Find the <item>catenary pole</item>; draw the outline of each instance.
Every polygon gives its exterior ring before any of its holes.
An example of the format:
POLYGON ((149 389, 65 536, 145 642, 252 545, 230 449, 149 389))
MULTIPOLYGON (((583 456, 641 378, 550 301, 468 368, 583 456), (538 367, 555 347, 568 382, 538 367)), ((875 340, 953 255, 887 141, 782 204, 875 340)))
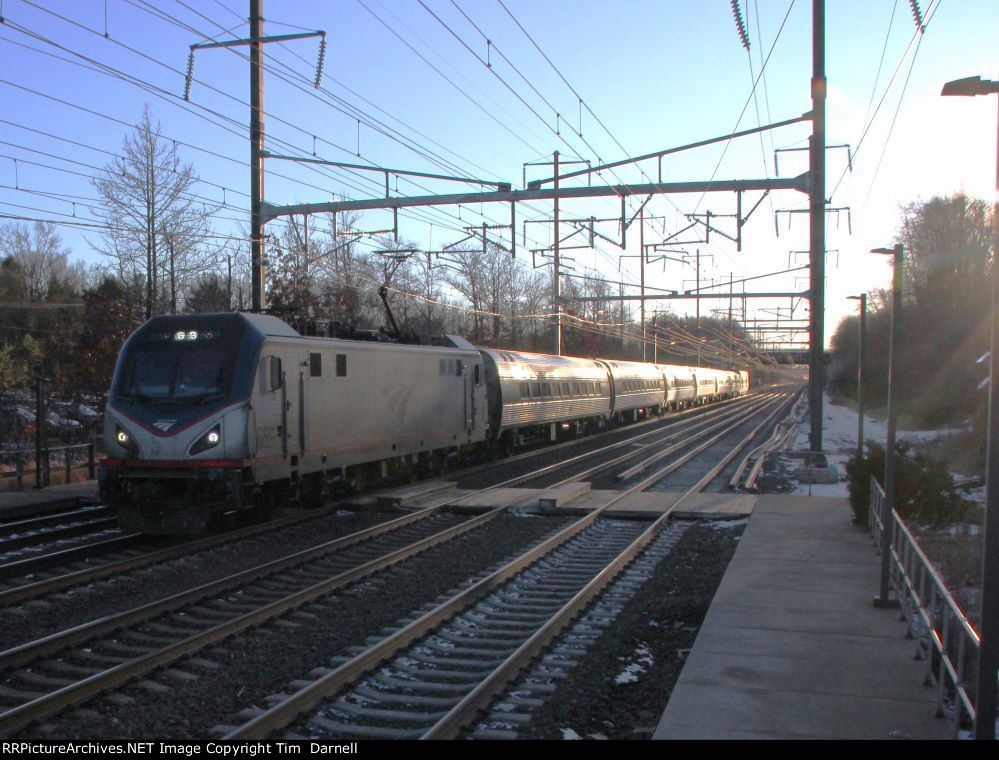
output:
POLYGON ((812 134, 810 138, 810 246, 809 250, 811 303, 810 308, 810 350, 809 397, 810 419, 810 451, 820 452, 823 448, 824 330, 825 242, 825 109, 826 89, 824 43, 825 31, 825 0, 813 0, 812 8, 813 14, 813 70, 811 82, 812 112, 812 134))
POLYGON ((263 31, 262 0, 250 0, 250 158, 251 180, 251 252, 252 310, 257 313, 266 307, 264 288, 265 276, 264 246, 265 242, 264 221, 262 210, 264 186, 263 153, 264 149, 263 86, 263 47, 261 39, 263 31))

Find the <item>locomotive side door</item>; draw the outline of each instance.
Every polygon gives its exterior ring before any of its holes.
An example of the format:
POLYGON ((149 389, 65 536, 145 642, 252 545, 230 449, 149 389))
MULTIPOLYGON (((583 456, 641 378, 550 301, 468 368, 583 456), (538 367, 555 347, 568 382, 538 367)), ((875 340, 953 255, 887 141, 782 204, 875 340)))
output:
POLYGON ((484 374, 484 367, 481 359, 477 359, 472 366, 470 385, 470 398, 472 406, 472 424, 473 434, 483 435, 486 421, 486 390, 484 374), (482 430, 475 430, 478 425, 482 430))
POLYGON ((471 432, 474 428, 475 411, 474 406, 474 386, 468 370, 468 366, 464 361, 459 359, 458 361, 463 382, 464 426, 466 431, 471 432))

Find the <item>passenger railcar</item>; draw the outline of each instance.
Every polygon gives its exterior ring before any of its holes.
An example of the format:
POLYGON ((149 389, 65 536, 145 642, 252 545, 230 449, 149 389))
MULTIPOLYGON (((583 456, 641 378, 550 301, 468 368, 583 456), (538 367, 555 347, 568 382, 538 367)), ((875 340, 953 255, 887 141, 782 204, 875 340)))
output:
POLYGON ((543 437, 555 438, 555 425, 566 424, 579 431, 589 427, 604 425, 612 413, 611 376, 605 363, 595 360, 512 351, 480 349, 484 361, 490 425, 492 438, 501 448, 511 449, 543 437))
POLYGON ((657 365, 664 375, 666 386, 666 399, 667 407, 676 410, 691 405, 696 399, 697 391, 696 378, 691 367, 672 365, 657 365))
POLYGON ((612 381, 613 396, 612 401, 612 414, 617 421, 633 421, 653 413, 661 414, 665 406, 665 386, 663 372, 657 365, 646 363, 616 360, 604 360, 612 381))
POLYGON ((279 319, 255 313, 155 316, 129 336, 118 359, 105 413, 105 458, 100 467, 100 492, 106 503, 117 508, 123 530, 156 533, 201 533, 220 514, 244 510, 267 512, 286 502, 316 503, 332 491, 365 482, 438 471, 483 446, 508 451, 527 443, 601 428, 613 420, 626 421, 749 391, 748 373, 601 359, 586 359, 475 347, 460 337, 447 336, 440 345, 417 345, 303 336, 279 319))

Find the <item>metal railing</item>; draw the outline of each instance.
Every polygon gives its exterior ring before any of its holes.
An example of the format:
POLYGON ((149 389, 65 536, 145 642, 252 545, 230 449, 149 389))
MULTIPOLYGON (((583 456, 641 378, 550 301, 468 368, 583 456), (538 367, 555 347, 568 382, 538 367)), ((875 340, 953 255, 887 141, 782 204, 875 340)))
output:
MULTIPOLYGON (((980 644, 980 637, 948 590, 942 578, 896 511, 892 508, 889 528, 891 532, 890 581, 899 601, 912 638, 917 641, 916 660, 926 660, 927 668, 924 685, 938 688, 937 716, 950 719, 953 735, 957 736, 965 717, 974 723, 976 713, 974 704, 976 667, 980 644)), ((873 476, 870 483, 869 528, 876 546, 880 547, 882 532, 886 523, 884 490, 873 476)))
POLYGON ((25 476, 29 473, 36 474, 40 465, 41 471, 40 483, 42 487, 50 486, 51 479, 52 453, 62 452, 61 468, 64 474, 64 483, 70 483, 72 470, 86 468, 89 480, 96 478, 96 449, 94 441, 88 443, 58 446, 43 448, 41 460, 35 463, 35 449, 0 451, 0 461, 11 461, 14 468, 12 472, 0 472, 0 480, 7 478, 14 478, 18 491, 24 488, 25 476), (75 454, 80 451, 86 451, 86 460, 78 463, 75 454), (28 467, 28 462, 33 462, 33 467, 28 467))

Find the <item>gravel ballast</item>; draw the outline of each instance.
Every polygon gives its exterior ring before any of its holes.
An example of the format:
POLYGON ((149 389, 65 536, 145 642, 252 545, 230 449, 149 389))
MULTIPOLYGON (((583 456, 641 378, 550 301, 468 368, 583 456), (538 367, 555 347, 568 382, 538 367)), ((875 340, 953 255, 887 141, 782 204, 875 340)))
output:
POLYGON ((307 548, 327 542, 392 519, 396 514, 381 512, 355 512, 341 511, 305 524, 276 530, 272 533, 245 538, 136 570, 67 589, 4 611, 5 624, 0 627, 0 651, 83 623, 145 604, 230 575, 307 548))
POLYGON ((744 521, 700 523, 689 529, 657 569, 651 581, 639 590, 614 622, 570 671, 543 705, 532 711, 530 720, 519 732, 520 738, 537 739, 593 738, 600 739, 648 739, 656 726, 744 528, 744 521))
POLYGON ((380 633, 415 609, 468 580, 472 575, 515 555, 566 523, 563 518, 501 516, 483 528, 462 536, 331 597, 229 639, 192 659, 182 660, 122 689, 20 733, 19 738, 129 739, 153 736, 180 740, 211 738, 214 725, 239 723, 238 713, 249 707, 266 707, 266 696, 290 690, 294 680, 305 678, 316 667, 328 666, 332 657, 348 653, 348 646, 363 644, 366 638, 380 633))

